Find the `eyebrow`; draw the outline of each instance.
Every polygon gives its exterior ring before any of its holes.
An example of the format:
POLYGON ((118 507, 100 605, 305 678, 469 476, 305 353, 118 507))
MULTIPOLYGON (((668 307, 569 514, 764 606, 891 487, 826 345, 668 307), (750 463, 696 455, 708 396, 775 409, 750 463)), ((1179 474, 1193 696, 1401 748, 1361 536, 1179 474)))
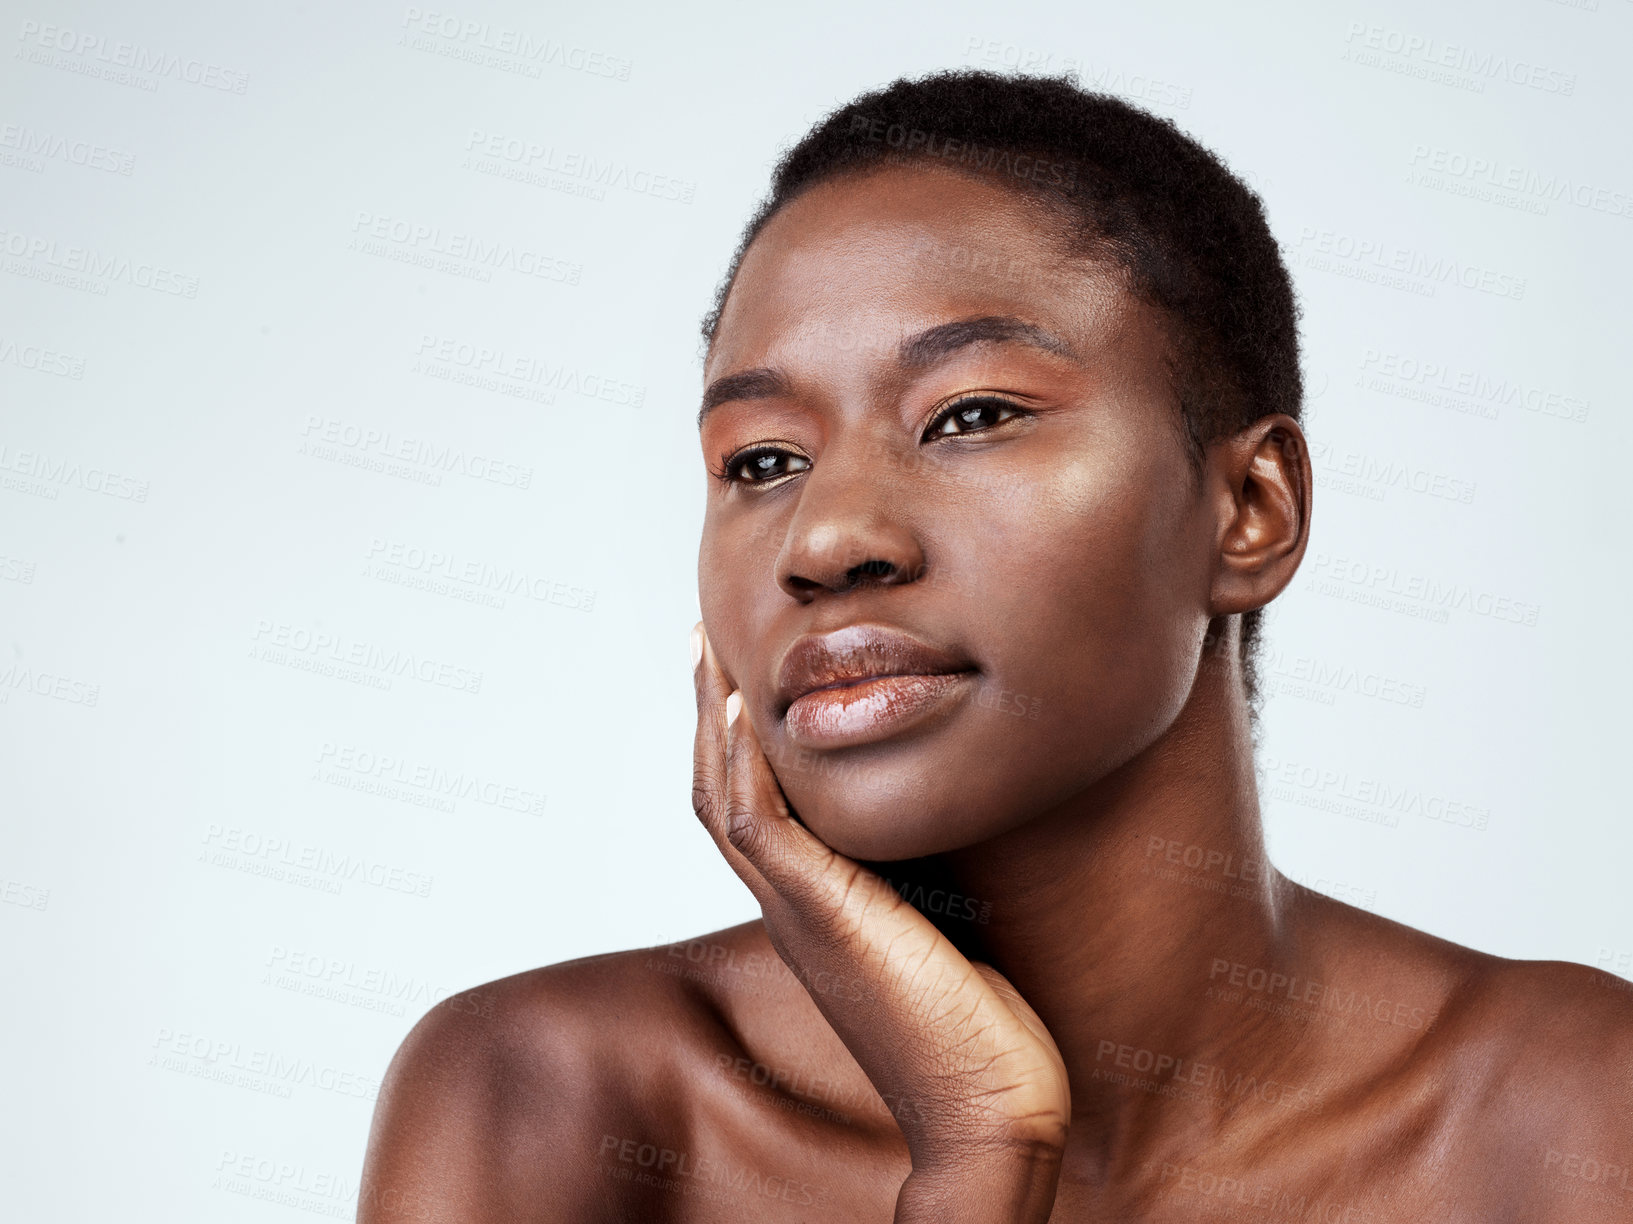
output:
MULTIPOLYGON (((966 347, 981 343, 1017 343, 1080 361, 1074 349, 1064 339, 1043 328, 1013 316, 987 315, 940 324, 905 338, 897 348, 897 365, 909 370, 921 370, 966 347)), ((697 419, 699 429, 709 412, 726 401, 772 398, 791 394, 791 381, 783 371, 773 367, 759 367, 719 378, 706 387, 697 419)))

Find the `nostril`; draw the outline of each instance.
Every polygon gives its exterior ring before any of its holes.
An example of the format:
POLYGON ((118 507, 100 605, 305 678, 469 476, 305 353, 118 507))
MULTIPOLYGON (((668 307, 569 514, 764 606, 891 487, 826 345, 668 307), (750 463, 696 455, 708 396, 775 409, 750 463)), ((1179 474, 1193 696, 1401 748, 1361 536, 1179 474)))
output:
POLYGON ((797 575, 790 575, 786 580, 786 584, 794 593, 802 594, 813 592, 821 587, 822 583, 797 575))
POLYGON ((893 563, 882 560, 871 560, 851 568, 847 573, 847 577, 853 585, 858 582, 871 578, 882 578, 889 577, 895 573, 897 567, 893 563))

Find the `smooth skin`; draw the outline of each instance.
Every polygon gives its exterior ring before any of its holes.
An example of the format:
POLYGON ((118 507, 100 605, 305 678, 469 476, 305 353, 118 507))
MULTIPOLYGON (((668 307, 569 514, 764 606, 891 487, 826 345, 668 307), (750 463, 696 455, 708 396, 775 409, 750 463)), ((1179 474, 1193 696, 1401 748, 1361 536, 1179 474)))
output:
POLYGON ((981 1221, 1627 1222, 1633 1219, 1633 994, 1626 982, 1579 964, 1501 960, 1298 887, 1266 863, 1237 644, 1239 614, 1267 604, 1291 582, 1308 542, 1313 481, 1304 435, 1294 419, 1274 414, 1209 447, 1200 481, 1192 477, 1177 427, 1163 322, 1110 267, 1064 259, 1045 211, 999 184, 945 168, 897 166, 813 187, 773 217, 746 254, 705 365, 705 385, 756 369, 701 420, 709 496, 699 563, 694 811, 760 905, 763 919, 676 945, 593 957, 522 973, 446 1001, 419 1021, 392 1062, 377 1107, 360 1194, 360 1221, 981 1221), (776 689, 778 663, 794 639, 859 623, 894 627, 973 661, 968 698, 875 743, 818 750, 788 735, 776 689), (1016 318, 1050 339, 981 338, 902 349, 902 342, 949 323, 1016 318), (933 867, 941 930, 865 863, 885 864, 895 884, 933 867))

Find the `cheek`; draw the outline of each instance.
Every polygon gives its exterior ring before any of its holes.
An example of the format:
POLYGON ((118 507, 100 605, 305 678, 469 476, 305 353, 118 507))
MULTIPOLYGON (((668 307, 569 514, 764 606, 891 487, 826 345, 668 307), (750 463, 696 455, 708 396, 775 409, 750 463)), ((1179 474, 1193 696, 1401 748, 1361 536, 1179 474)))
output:
POLYGON ((1187 543, 1182 501, 1171 493, 1173 474, 1150 464, 1083 462, 1058 470, 1047 483, 1035 486, 990 528, 977 575, 982 592, 973 609, 985 625, 991 676, 1000 689, 1016 694, 1006 707, 1026 706, 1028 722, 1045 742, 1059 738, 1098 743, 1113 754, 1150 735, 1153 725, 1176 713, 1189 689, 1188 647, 1206 622, 1205 604, 1196 594, 1195 556, 1187 543))
MULTIPOLYGON (((762 738, 772 767, 795 810, 825 842, 853 857, 885 860, 934 853, 994 836, 1085 788, 1150 744, 1171 724, 1189 694, 1206 613, 1206 559, 1179 469, 1150 453, 1149 439, 1099 439, 1077 463, 1027 464, 1023 478, 994 485, 1002 494, 977 498, 960 489, 935 509, 919 503, 930 572, 919 592, 900 591, 900 599, 918 603, 979 658, 983 672, 979 696, 943 730, 915 743, 837 754, 798 752, 773 733, 762 738)), ((709 532, 700 551, 700 603, 726 670, 747 665, 752 644, 763 639, 765 599, 750 567, 768 562, 741 540, 709 532)))
POLYGON ((706 526, 699 547, 697 573, 699 602, 706 624, 712 620, 710 614, 726 603, 724 588, 726 578, 721 569, 721 551, 717 534, 706 526))
POLYGON ((746 639, 746 628, 740 621, 744 604, 738 576, 746 559, 738 557, 734 563, 729 542, 706 529, 699 553, 698 576, 699 607, 710 643, 727 676, 736 682, 741 663, 739 656, 740 644, 746 639))
POLYGON ((699 607, 711 645, 727 678, 740 688, 763 689, 764 658, 756 658, 756 648, 766 640, 770 616, 780 601, 788 601, 775 584, 774 574, 778 540, 775 527, 761 523, 706 520, 699 551, 698 572, 699 607))

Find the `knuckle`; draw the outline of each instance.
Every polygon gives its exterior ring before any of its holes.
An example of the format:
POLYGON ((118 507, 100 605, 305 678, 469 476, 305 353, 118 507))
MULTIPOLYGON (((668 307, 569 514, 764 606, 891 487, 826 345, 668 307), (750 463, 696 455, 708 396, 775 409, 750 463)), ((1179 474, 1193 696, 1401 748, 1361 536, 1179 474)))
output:
POLYGON ((712 827, 718 818, 720 806, 718 797, 719 789, 715 778, 709 770, 695 770, 692 791, 692 805, 695 815, 706 825, 712 827))
POLYGON ((726 835, 730 844, 752 862, 758 862, 763 859, 767 840, 764 825, 747 806, 737 803, 728 803, 726 810, 726 835))

